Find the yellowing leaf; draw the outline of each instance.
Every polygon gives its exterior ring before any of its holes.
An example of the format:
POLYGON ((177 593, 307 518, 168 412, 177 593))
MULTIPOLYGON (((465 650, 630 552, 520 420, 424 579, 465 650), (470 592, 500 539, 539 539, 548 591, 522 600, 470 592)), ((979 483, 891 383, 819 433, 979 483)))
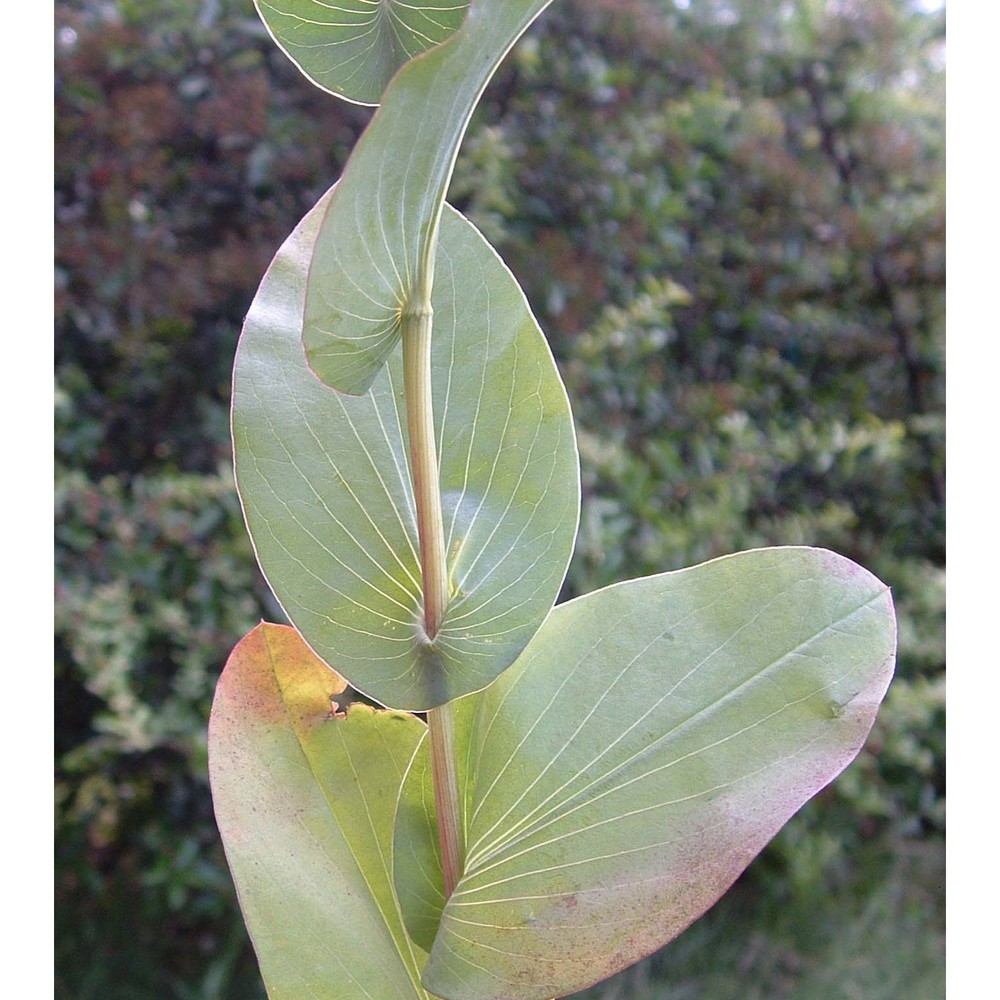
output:
POLYGON ((353 705, 344 719, 331 712, 331 700, 344 689, 344 681, 312 653, 293 629, 264 623, 247 635, 232 653, 218 685, 210 723, 209 762, 216 817, 245 918, 271 1000, 302 1000, 311 996, 343 1000, 426 1000, 418 979, 427 955, 407 937, 395 897, 392 874, 394 816, 406 796, 402 782, 407 769, 421 753, 426 727, 414 716, 353 705))

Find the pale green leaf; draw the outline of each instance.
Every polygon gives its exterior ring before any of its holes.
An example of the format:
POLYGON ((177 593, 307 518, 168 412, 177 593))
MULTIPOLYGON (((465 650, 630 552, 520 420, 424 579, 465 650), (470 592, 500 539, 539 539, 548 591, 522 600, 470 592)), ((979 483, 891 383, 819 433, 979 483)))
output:
POLYGON ((417 537, 402 397, 402 363, 398 351, 363 398, 342 395, 319 383, 308 367, 299 337, 307 268, 328 195, 307 217, 277 255, 251 307, 236 358, 233 391, 233 434, 237 483, 260 566, 287 614, 315 651, 365 693, 390 707, 423 710, 485 686, 514 660, 554 603, 572 551, 579 509, 578 463, 570 409, 550 351, 513 277, 473 227, 451 208, 444 214, 434 295, 433 393, 451 596, 443 624, 432 646, 421 640, 422 604, 417 537))
POLYGON ((431 950, 445 902, 444 879, 442 870, 434 793, 434 785, 430 753, 422 753, 415 759, 405 781, 406 804, 397 814, 394 834, 395 888, 405 926, 412 940, 427 953, 431 950))
POLYGON ((305 1000, 335 997, 339 1000, 427 1000, 418 980, 427 955, 407 937, 393 887, 393 826, 397 809, 415 808, 402 783, 409 764, 425 756, 425 727, 415 716, 354 705, 343 718, 332 701, 346 683, 312 653, 291 627, 262 624, 246 636, 233 652, 218 684, 210 722, 209 759, 214 806, 227 857, 270 1000, 305 1000))
POLYGON ((468 853, 463 877, 448 902, 423 980, 427 989, 449 1000, 537 1000, 572 993, 623 968, 672 939, 717 900, 789 817, 854 759, 869 731, 893 670, 896 628, 889 591, 876 578, 850 561, 821 549, 785 548, 746 552, 680 571, 614 586, 556 608, 516 664, 487 689, 459 706, 472 713, 465 812, 468 853))
MULTIPOLYGON (((345 392, 360 393, 367 389, 399 339, 403 310, 422 306, 434 282, 437 230, 458 148, 479 97, 506 52, 551 0, 473 0, 463 26, 446 42, 405 65, 386 89, 381 105, 356 146, 331 199, 315 247, 306 295, 303 340, 312 366, 323 381, 345 392)), ((482 337, 481 323, 464 334, 475 341, 482 337)))
POLYGON ((309 79, 323 89, 356 103, 377 104, 388 81, 405 62, 448 38, 460 25, 468 5, 467 0, 312 0, 255 0, 255 6, 276 43, 309 79))

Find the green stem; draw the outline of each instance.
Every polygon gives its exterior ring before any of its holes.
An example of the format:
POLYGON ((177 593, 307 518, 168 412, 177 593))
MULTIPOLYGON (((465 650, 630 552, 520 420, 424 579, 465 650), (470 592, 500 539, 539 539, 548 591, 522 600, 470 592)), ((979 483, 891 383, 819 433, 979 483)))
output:
POLYGON ((403 369, 413 486, 416 509, 424 601, 423 626, 428 642, 433 642, 444 616, 448 594, 447 573, 431 389, 431 333, 433 312, 428 301, 424 306, 404 311, 402 319, 403 369))
POLYGON ((461 876, 464 854, 464 845, 461 825, 459 819, 459 799, 455 749, 454 721, 451 702, 428 711, 427 716, 430 738, 436 812, 446 898, 450 897, 461 876))
MULTIPOLYGON (((423 627, 427 643, 432 644, 440 628, 447 607, 448 585, 431 385, 431 337, 433 313, 428 295, 421 306, 404 311, 402 318, 403 367, 412 476, 417 519, 424 604, 423 627)), ((454 724, 451 704, 446 704, 427 711, 436 811, 446 895, 450 896, 460 878, 464 851, 458 805, 459 801, 456 765, 454 724)))

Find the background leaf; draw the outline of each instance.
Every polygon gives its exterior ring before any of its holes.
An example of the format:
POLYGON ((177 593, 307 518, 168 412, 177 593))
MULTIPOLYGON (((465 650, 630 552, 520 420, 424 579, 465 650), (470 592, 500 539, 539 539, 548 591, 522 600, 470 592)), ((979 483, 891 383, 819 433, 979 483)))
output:
POLYGON ((387 0, 255 0, 255 6, 276 43, 309 79, 318 86, 345 99, 364 104, 376 104, 394 73, 408 60, 447 39, 460 25, 468 4, 462 0, 420 0, 416 3, 387 0))
POLYGON ((278 254, 250 310, 236 358, 233 395, 233 433, 237 482, 260 565, 282 606, 311 646, 367 695, 396 708, 423 710, 485 686, 514 660, 553 605, 571 555, 579 511, 578 464, 569 404, 547 345, 513 277, 471 225, 450 209, 443 220, 434 298, 433 387, 451 600, 434 644, 419 643, 421 602, 417 533, 409 473, 399 351, 364 397, 347 397, 321 385, 308 368, 299 337, 306 271, 329 194, 307 217, 278 254))
POLYGON ((348 1000, 427 997, 419 985, 419 972, 427 956, 407 938, 395 899, 392 878, 392 827, 406 769, 421 747, 426 727, 414 716, 353 705, 345 718, 331 718, 331 697, 343 691, 346 682, 317 658, 291 627, 260 624, 237 645, 220 679, 209 728, 210 771, 216 815, 245 919, 254 944, 270 1000, 288 1000, 331 995, 348 1000))
MULTIPOLYGON (((382 104, 355 148, 332 197, 316 243, 307 288, 303 340, 313 368, 324 382, 347 393, 365 392, 399 339, 401 314, 409 305, 420 305, 434 278, 439 221, 459 146, 484 87, 511 46, 551 0, 474 0, 462 28, 447 42, 406 65, 387 88, 382 104)), ((477 338, 475 329, 465 335, 477 338)))
POLYGON ((895 623, 888 588, 854 563, 821 549, 788 548, 750 551, 683 570, 611 587, 557 607, 519 661, 485 692, 460 704, 463 714, 475 709, 470 734, 465 873, 446 907, 423 982, 448 1000, 530 1000, 568 994, 625 967, 676 936, 718 899, 791 815, 853 760, 870 729, 894 665, 895 623))

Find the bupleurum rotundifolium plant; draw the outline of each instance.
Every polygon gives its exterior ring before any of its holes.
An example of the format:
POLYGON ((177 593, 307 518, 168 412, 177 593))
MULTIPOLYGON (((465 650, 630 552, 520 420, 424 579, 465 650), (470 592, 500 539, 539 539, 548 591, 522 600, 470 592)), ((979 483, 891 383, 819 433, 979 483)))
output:
POLYGON ((294 627, 261 624, 236 646, 219 683, 210 726, 210 765, 215 813, 270 1000, 436 998, 456 1000, 544 1000, 573 993, 625 967, 671 940, 717 900, 790 816, 855 758, 872 725, 894 665, 895 625, 889 589, 865 570, 830 551, 799 547, 754 550, 611 587, 554 607, 575 540, 580 504, 578 459, 569 402, 548 346, 515 279, 476 229, 443 201, 461 140, 480 95, 500 61, 549 0, 258 0, 258 10, 276 42, 315 84, 350 101, 380 104, 339 179, 296 228, 271 263, 248 315, 234 366, 232 423, 237 483, 260 567, 294 627), (336 701, 348 684, 386 709, 336 701))

